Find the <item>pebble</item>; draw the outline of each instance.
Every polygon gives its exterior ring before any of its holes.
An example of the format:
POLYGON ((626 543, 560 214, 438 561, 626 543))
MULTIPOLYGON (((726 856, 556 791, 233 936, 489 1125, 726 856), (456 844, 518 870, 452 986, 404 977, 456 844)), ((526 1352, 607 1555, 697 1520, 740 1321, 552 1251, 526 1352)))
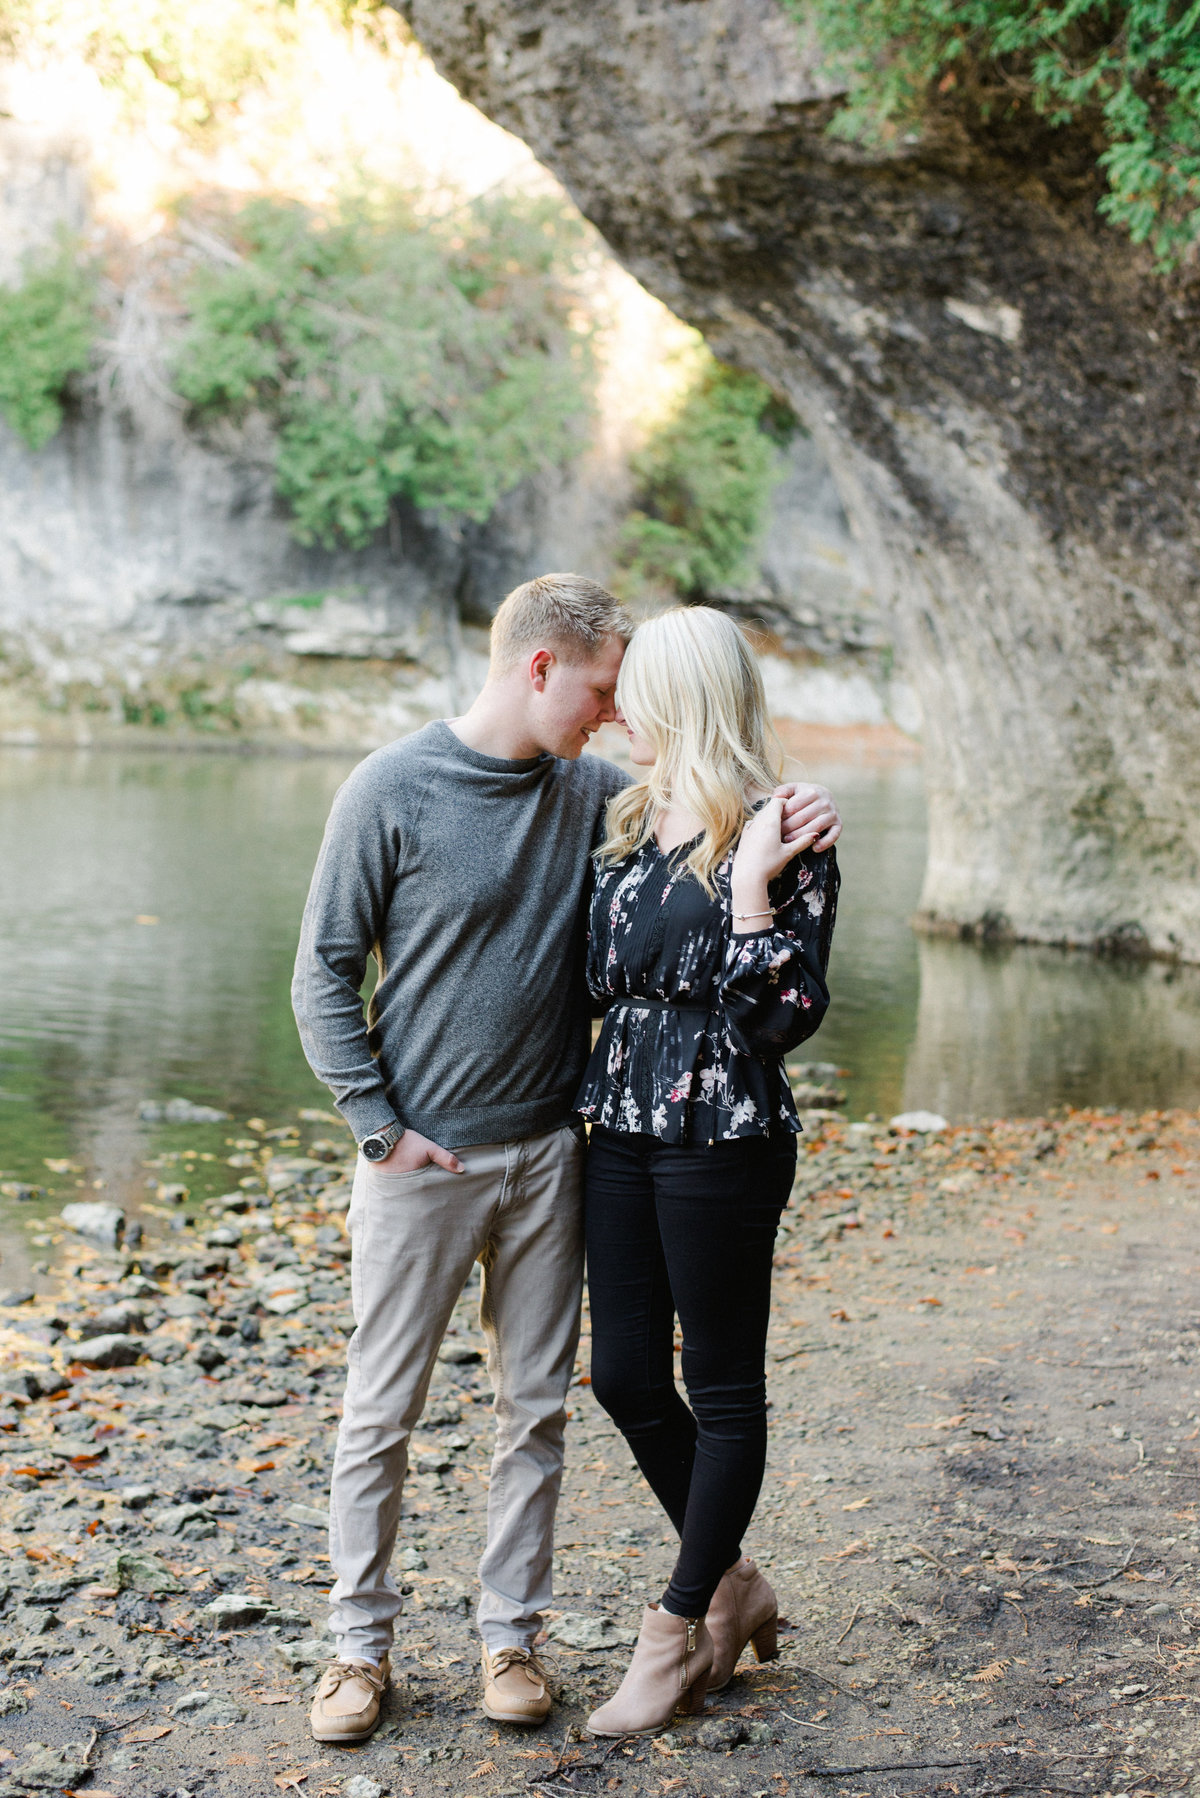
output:
POLYGON ((101 1369, 129 1366, 136 1364, 145 1352, 145 1345, 137 1336, 121 1333, 112 1333, 98 1336, 78 1345, 73 1351, 73 1360, 84 1366, 101 1369))
POLYGON ((119 1248, 125 1232, 126 1218, 123 1210, 109 1203, 97 1201, 81 1201, 64 1206, 60 1216, 67 1228, 102 1247, 119 1248))
POLYGON ((893 1133, 910 1132, 924 1134, 942 1132, 948 1128, 948 1120, 940 1114, 927 1110, 914 1110, 896 1115, 889 1120, 888 1129, 893 1133))
POLYGON ((167 1508, 151 1516, 152 1525, 161 1532, 189 1540, 201 1540, 215 1537, 218 1532, 217 1522, 209 1511, 202 1506, 186 1504, 167 1508))
POLYGON ((104 1585, 119 1592, 132 1591, 153 1595, 177 1594, 185 1589, 164 1561, 154 1554, 139 1550, 125 1550, 118 1553, 103 1571, 101 1578, 104 1585))
POLYGON ((75 1788, 88 1778, 91 1772, 88 1746, 85 1742, 75 1741, 52 1747, 35 1741, 26 1744, 28 1757, 15 1773, 19 1784, 28 1788, 61 1790, 75 1788))
POLYGON ((194 1103, 185 1098, 177 1097, 164 1102, 144 1101, 139 1106, 138 1117, 145 1122, 192 1123, 215 1123, 225 1121, 230 1114, 216 1108, 194 1103))
POLYGON ((387 1788, 366 1775, 358 1774, 347 1780, 342 1788, 343 1798, 382 1798, 387 1788))
POLYGON ((171 1715, 187 1717, 193 1722, 209 1726, 221 1727, 244 1721, 248 1714, 246 1708, 223 1694, 204 1691, 196 1691, 186 1694, 171 1707, 171 1715))
POLYGON ((203 1614, 211 1618, 219 1629, 243 1626, 263 1620, 273 1608, 269 1600, 252 1594, 230 1592, 221 1595, 203 1607, 203 1614))
POLYGON ((282 1515, 290 1521, 297 1523, 325 1529, 329 1528, 329 1517, 328 1510, 297 1502, 284 1505, 282 1515))

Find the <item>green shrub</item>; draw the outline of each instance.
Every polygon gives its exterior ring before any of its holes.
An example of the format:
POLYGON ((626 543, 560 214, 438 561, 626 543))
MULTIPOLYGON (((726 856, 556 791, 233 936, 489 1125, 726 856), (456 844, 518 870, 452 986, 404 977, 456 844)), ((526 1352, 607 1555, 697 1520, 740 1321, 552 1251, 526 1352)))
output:
POLYGON ((1109 186, 1099 208, 1138 242, 1149 242, 1166 268, 1200 235, 1200 7, 1195 0, 784 0, 796 17, 815 24, 822 41, 846 69, 851 97, 832 125, 842 135, 875 141, 920 125, 933 103, 960 99, 984 117, 1028 105, 1055 126, 1098 127, 1105 146, 1098 157, 1109 186))
POLYGON ((79 258, 73 246, 65 241, 53 253, 27 261, 20 285, 0 289, 0 414, 31 448, 39 449, 56 433, 62 422, 64 396, 72 375, 84 373, 90 364, 97 327, 95 269, 79 258))
POLYGON ((591 382, 587 336, 573 321, 572 276, 583 242, 579 227, 555 200, 492 196, 443 217, 420 217, 405 199, 351 202, 330 218, 283 199, 253 200, 225 223, 238 259, 199 268, 186 291, 191 320, 175 361, 175 383, 199 421, 264 414, 277 432, 277 487, 292 509, 296 535, 304 542, 361 547, 387 522, 393 499, 472 520, 485 520, 503 494, 537 469, 560 465, 580 447, 591 382))
POLYGON ((698 358, 696 373, 673 414, 654 431, 643 450, 632 459, 636 508, 623 526, 618 553, 631 587, 666 587, 683 597, 696 599, 723 591, 749 576, 771 495, 783 467, 778 443, 795 425, 758 378, 726 367, 705 351, 698 358))

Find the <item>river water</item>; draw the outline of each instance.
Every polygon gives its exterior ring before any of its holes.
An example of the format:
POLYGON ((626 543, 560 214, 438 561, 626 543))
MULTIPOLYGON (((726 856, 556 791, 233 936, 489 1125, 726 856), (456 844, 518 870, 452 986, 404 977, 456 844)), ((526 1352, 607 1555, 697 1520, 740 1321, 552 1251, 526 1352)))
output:
MULTIPOLYGON (((354 759, 9 750, 0 751, 0 1182, 32 1181, 44 1189, 32 1216, 86 1192, 136 1203, 166 1165, 198 1195, 231 1186, 230 1145, 253 1115, 272 1128, 329 1099, 303 1063, 290 1012, 288 987, 299 916, 329 801, 354 759), (224 1126, 143 1124, 138 1104, 176 1095, 229 1110, 234 1121, 224 1126)), ((841 851, 844 885, 830 979, 835 1001, 821 1034, 800 1054, 843 1066, 851 1117, 928 1106, 952 1118, 1044 1114, 1061 1105, 1150 1107, 1200 1104, 1200 970, 1101 963, 1087 956, 1024 948, 992 949, 915 938, 908 926, 920 885, 926 832, 919 769, 910 765, 876 768, 808 764, 837 793, 847 824, 841 851)))

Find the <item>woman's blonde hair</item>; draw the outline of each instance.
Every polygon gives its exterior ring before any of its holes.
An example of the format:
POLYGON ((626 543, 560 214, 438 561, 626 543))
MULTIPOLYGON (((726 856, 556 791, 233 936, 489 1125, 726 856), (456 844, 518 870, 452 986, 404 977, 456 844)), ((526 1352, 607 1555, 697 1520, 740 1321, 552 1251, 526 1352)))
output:
POLYGON ((749 813, 747 793, 772 791, 782 772, 783 750, 770 724, 761 674, 751 646, 735 621, 715 609, 697 606, 673 608, 646 621, 635 630, 622 663, 616 691, 617 706, 632 728, 655 748, 657 760, 645 777, 609 800, 606 817, 607 836, 598 853, 603 864, 623 859, 650 839, 658 812, 674 801, 703 820, 703 834, 685 859, 710 896, 715 892, 712 875, 738 838, 749 813))

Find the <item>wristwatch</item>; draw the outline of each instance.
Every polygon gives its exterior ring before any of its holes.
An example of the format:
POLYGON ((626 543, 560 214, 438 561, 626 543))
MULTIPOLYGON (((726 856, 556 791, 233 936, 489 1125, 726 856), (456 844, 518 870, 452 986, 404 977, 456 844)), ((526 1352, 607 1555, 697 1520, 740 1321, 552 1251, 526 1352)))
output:
POLYGON ((358 1146, 361 1153, 368 1162, 379 1162, 386 1158, 405 1133, 404 1127, 394 1122, 362 1140, 358 1146))

